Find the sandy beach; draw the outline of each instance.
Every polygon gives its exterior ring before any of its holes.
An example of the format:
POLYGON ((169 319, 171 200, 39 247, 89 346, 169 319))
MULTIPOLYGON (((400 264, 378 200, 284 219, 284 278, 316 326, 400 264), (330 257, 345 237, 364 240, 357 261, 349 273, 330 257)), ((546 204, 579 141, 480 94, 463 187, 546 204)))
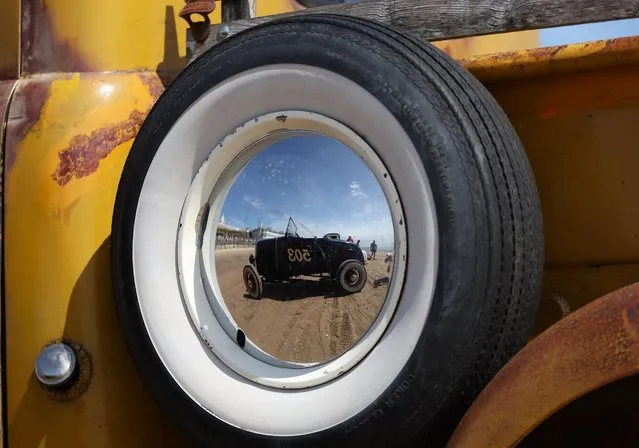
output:
POLYGON ((385 252, 378 251, 376 260, 367 261, 365 265, 368 276, 367 285, 358 293, 343 296, 335 282, 317 277, 300 277, 288 282, 264 285, 264 294, 261 300, 252 299, 246 293, 242 277, 242 269, 248 262, 249 254, 254 253, 252 248, 220 250, 216 252, 216 268, 223 298, 233 317, 248 337, 263 350, 282 359, 298 362, 321 362, 330 360, 348 350, 368 329, 377 316, 387 294, 389 274, 384 259, 385 252))

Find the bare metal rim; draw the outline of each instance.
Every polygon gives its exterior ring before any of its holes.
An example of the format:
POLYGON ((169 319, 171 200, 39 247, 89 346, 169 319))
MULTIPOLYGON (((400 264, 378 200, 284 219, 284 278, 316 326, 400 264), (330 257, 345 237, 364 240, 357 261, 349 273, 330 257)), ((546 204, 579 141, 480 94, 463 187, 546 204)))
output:
MULTIPOLYGON (((384 332, 392 317, 400 297, 406 265, 407 239, 401 202, 395 186, 386 168, 373 149, 360 137, 346 126, 324 115, 311 112, 295 110, 281 110, 256 117, 242 124, 220 142, 197 173, 185 203, 183 215, 208 212, 201 247, 195 255, 204 292, 213 313, 229 339, 235 341, 241 329, 231 314, 222 296, 217 278, 215 258, 215 232, 224 202, 230 188, 248 162, 261 151, 273 144, 284 139, 311 134, 329 137, 341 143, 358 155, 373 173, 384 193, 391 215, 395 237, 394 244, 397 255, 394 260, 393 275, 384 304, 369 329, 356 344, 343 354, 325 362, 301 363, 279 359, 267 353, 249 339, 243 339, 244 345, 222 346, 214 333, 209 331, 213 324, 201 325, 202 314, 198 308, 187 305, 194 323, 198 324, 200 336, 208 347, 230 368, 247 379, 265 386, 286 389, 300 389, 317 386, 326 383, 347 372, 370 352, 384 332), (218 162, 221 155, 231 161, 225 165, 218 162)), ((191 226, 185 223, 185 217, 178 236, 178 251, 193 244, 194 236, 191 226)), ((189 264, 194 262, 189 258, 180 258, 189 264)), ((188 290, 194 286, 190 285, 183 290, 188 290)))

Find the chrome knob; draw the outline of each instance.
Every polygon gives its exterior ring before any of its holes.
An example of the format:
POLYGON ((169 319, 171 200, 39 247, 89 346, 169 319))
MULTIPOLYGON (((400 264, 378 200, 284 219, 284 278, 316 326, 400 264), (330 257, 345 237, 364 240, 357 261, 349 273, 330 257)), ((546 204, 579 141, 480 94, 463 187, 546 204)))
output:
POLYGON ((68 345, 63 343, 55 343, 44 348, 37 358, 35 365, 35 376, 41 384, 51 387, 59 387, 65 385, 71 378, 77 366, 77 360, 74 349, 68 345))

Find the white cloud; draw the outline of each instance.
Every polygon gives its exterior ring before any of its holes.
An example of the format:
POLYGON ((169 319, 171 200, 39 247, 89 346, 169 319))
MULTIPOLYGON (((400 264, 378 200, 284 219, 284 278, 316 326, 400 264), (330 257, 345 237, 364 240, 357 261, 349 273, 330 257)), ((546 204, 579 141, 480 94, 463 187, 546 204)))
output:
POLYGON ((260 199, 256 197, 252 196, 244 196, 244 201, 245 201, 258 210, 262 210, 264 209, 264 205, 260 199))
POLYGON ((351 196, 356 197, 365 197, 365 195, 362 190, 361 187, 360 183, 356 181, 352 181, 350 184, 351 196))

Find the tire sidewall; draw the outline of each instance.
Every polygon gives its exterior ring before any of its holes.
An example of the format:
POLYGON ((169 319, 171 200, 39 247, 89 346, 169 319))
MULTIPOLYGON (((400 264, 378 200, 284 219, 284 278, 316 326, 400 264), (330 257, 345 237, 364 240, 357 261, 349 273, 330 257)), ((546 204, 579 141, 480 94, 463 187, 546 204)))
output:
POLYGON ((214 434, 228 446, 245 443, 273 443, 276 439, 241 431, 214 418, 186 396, 164 367, 146 333, 137 300, 131 263, 132 255, 133 221, 130 217, 135 209, 146 170, 163 138, 180 115, 200 96, 213 86, 236 74, 259 66, 277 63, 304 63, 333 71, 356 82, 378 97, 404 126, 416 147, 422 150, 422 161, 430 180, 436 206, 440 237, 439 274, 427 325, 416 345, 412 356, 392 385, 369 407, 351 419, 322 433, 287 439, 288 443, 326 444, 330 441, 367 443, 371 446, 383 446, 410 438, 443 407, 459 379, 464 377, 472 360, 469 350, 484 303, 485 280, 480 268, 489 259, 487 242, 482 239, 489 221, 481 200, 483 190, 477 176, 472 173, 474 163, 462 159, 459 153, 447 150, 453 142, 463 145, 465 131, 438 92, 437 87, 407 82, 401 73, 393 72, 394 60, 380 66, 380 59, 361 54, 362 42, 351 46, 344 40, 320 36, 326 32, 315 24, 293 42, 286 32, 254 38, 260 50, 243 47, 240 37, 223 43, 208 56, 206 76, 195 78, 194 68, 187 69, 175 82, 175 87, 162 96, 139 132, 124 170, 115 208, 113 232, 113 272, 119 319, 128 343, 140 371, 145 363, 156 373, 143 378, 153 392, 161 391, 165 398, 160 402, 177 404, 165 407, 196 440, 208 444, 214 434), (384 83, 379 79, 382 72, 392 81, 384 83), (474 265, 481 266, 474 271, 465 268, 474 265), (422 97, 419 103, 411 103, 411 99, 422 97), (427 99, 422 96, 423 88, 428 92, 427 99), (426 359, 437 359, 435 365, 426 359))
POLYGON ((263 289, 261 280, 257 271, 254 266, 249 264, 244 266, 243 273, 243 277, 244 283, 248 293, 253 299, 257 299, 261 298, 263 289), (249 275, 253 277, 252 281, 255 283, 254 291, 250 291, 248 284, 248 279, 249 275))

